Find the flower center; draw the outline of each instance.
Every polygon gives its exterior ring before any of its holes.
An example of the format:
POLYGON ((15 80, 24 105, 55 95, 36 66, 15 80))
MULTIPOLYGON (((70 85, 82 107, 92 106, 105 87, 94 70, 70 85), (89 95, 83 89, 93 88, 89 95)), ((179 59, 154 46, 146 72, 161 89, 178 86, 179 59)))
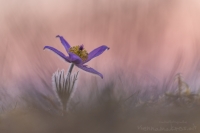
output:
POLYGON ((74 46, 69 49, 69 51, 77 55, 84 61, 88 58, 88 54, 86 50, 85 50, 83 45, 79 45, 81 46, 74 46))

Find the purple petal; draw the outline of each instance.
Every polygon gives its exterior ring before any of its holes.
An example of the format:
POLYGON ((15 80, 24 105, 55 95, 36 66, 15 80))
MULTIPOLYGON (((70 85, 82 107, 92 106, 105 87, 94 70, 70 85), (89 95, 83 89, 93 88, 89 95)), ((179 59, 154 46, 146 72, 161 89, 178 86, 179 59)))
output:
POLYGON ((88 59, 85 61, 83 62, 85 63, 89 61, 95 57, 96 57, 103 53, 106 49, 109 50, 109 47, 108 47, 104 45, 103 45, 99 47, 90 52, 88 56, 88 59))
POLYGON ((82 63, 82 59, 80 57, 73 53, 69 52, 69 57, 71 62, 73 62, 73 63, 78 65, 78 64, 82 63))
POLYGON ((54 52, 66 61, 70 63, 71 63, 70 58, 69 57, 64 55, 63 53, 56 49, 50 46, 45 46, 44 49, 48 49, 54 52))
POLYGON ((90 67, 88 67, 85 65, 76 65, 76 66, 85 71, 95 74, 99 75, 103 80, 103 75, 97 71, 90 67))
POLYGON ((61 42, 65 48, 67 52, 68 52, 68 51, 71 46, 69 44, 62 36, 58 35, 55 37, 59 37, 61 42))

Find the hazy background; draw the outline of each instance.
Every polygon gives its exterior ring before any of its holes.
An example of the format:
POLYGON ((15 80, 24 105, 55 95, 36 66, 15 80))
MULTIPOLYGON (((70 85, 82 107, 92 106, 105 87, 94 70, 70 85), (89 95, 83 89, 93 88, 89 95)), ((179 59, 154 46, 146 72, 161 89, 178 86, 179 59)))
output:
MULTIPOLYGON (((88 89, 93 83, 98 86, 102 86, 114 78, 117 84, 121 81, 124 89, 130 89, 135 80, 143 85, 154 84, 162 84, 169 75, 174 75, 180 71, 193 89, 198 89, 199 83, 199 76, 200 32, 200 2, 196 0, 108 0, 44 0, 40 1, 28 0, 12 0, 8 1, 4 0, 0 0, 0 83, 4 89, 14 96, 25 89, 29 89, 32 86, 41 91, 51 87, 51 79, 52 73, 59 69, 68 69, 69 64, 61 60, 53 53, 49 51, 43 51, 43 47, 46 45, 52 46, 64 52, 65 51, 59 40, 55 36, 59 34, 63 36, 72 46, 83 44, 88 52, 101 45, 107 45, 111 49, 105 52, 87 64, 100 72, 105 76, 103 80, 99 77, 90 74, 80 70, 79 80, 77 86, 77 93, 86 94, 88 89)), ((74 72, 78 70, 74 68, 74 72)))

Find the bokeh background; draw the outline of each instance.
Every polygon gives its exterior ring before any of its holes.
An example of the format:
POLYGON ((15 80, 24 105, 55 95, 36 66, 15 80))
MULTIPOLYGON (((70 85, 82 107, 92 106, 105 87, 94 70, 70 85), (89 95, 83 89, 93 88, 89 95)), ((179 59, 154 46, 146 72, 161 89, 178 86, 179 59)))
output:
POLYGON ((0 83, 2 88, 12 97, 18 96, 22 92, 32 87, 44 93, 48 93, 48 91, 51 87, 51 77, 54 72, 59 69, 68 69, 69 64, 60 59, 53 53, 49 51, 42 51, 45 45, 53 46, 65 53, 64 49, 56 35, 62 35, 72 46, 83 44, 88 52, 101 45, 107 45, 111 50, 105 51, 102 55, 92 60, 88 65, 99 71, 104 75, 104 79, 75 68, 74 72, 79 71, 79 78, 75 95, 87 96, 88 89, 94 84, 98 87, 104 86, 108 82, 112 80, 117 84, 121 84, 125 91, 130 90, 135 82, 145 86, 152 85, 157 85, 162 87, 163 83, 170 79, 173 80, 174 75, 178 73, 182 73, 184 78, 190 85, 193 91, 197 90, 199 85, 199 76, 200 25, 200 2, 196 0, 108 0, 48 0, 37 1, 31 0, 12 0, 8 1, 4 0, 0 0, 0 83))
POLYGON ((0 133, 40 133, 38 132, 46 133, 56 132, 63 133, 67 132, 108 133, 124 133, 142 132, 147 131, 146 127, 158 127, 169 128, 173 126, 178 128, 183 127, 189 128, 182 133, 194 132, 199 133, 200 91, 200 57, 200 0, 39 0, 0 0, 0 133), (62 111, 62 104, 56 96, 52 88, 52 74, 59 69, 68 69, 69 65, 52 52, 43 50, 43 47, 47 45, 55 47, 64 53, 66 53, 64 49, 56 35, 62 35, 72 46, 84 44, 88 52, 102 45, 107 45, 110 49, 88 63, 89 66, 99 71, 104 75, 104 79, 92 74, 80 70, 75 67, 72 71, 75 73, 79 71, 78 79, 73 92, 67 100, 67 111, 62 111), (182 76, 181 80, 180 72, 182 76))

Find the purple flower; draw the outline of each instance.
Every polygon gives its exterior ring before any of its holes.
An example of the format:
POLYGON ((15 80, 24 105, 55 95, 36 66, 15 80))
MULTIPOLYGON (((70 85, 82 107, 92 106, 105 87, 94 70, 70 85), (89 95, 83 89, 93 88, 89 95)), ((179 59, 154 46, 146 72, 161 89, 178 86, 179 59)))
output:
POLYGON ((65 49, 69 56, 67 56, 58 50, 50 46, 45 46, 44 49, 48 49, 54 52, 66 61, 75 65, 79 68, 85 71, 95 74, 99 75, 102 79, 103 77, 103 75, 94 69, 84 64, 103 53, 107 48, 107 50, 110 48, 104 45, 103 45, 95 49, 88 54, 86 50, 85 50, 83 45, 77 46, 73 46, 72 48, 69 44, 62 36, 58 35, 55 37, 59 37, 62 44, 65 48, 65 49))

